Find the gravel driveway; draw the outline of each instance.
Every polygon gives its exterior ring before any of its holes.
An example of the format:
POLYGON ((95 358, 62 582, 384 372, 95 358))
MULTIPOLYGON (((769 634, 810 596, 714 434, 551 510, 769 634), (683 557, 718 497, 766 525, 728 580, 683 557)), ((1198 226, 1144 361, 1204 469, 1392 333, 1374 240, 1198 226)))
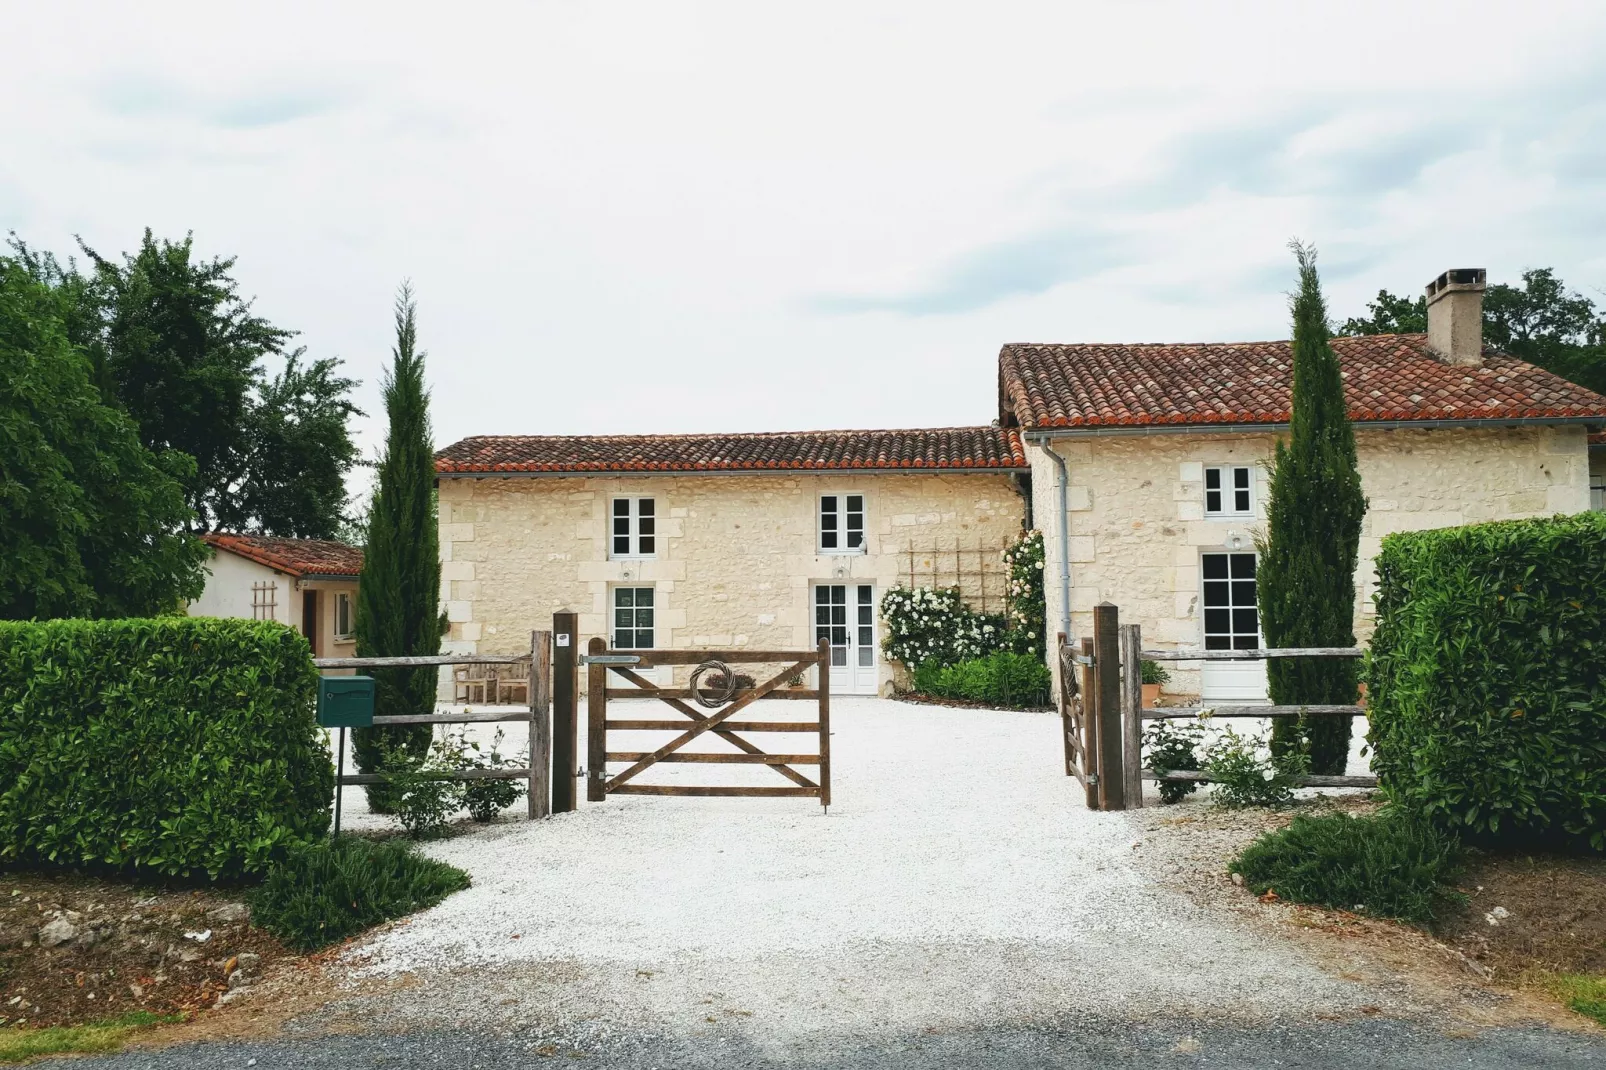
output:
MULTIPOLYGON (((813 800, 617 797, 541 823, 511 822, 426 847, 428 853, 469 870, 475 886, 357 948, 353 959, 365 977, 412 975, 408 998, 376 1001, 364 1017, 422 1028, 489 1019, 581 1044, 630 1033, 736 1039, 765 1048, 835 1038, 984 1028, 1049 1026, 1077 1017, 1176 1015, 1237 1020, 1414 1008, 1406 995, 1336 978, 1263 931, 1205 910, 1153 882, 1132 863, 1141 827, 1134 815, 1090 813, 1062 769, 1056 715, 957 709, 843 697, 833 707, 834 804, 827 816, 813 800)), ((653 772, 656 777, 760 776, 764 769, 681 765, 653 772)))

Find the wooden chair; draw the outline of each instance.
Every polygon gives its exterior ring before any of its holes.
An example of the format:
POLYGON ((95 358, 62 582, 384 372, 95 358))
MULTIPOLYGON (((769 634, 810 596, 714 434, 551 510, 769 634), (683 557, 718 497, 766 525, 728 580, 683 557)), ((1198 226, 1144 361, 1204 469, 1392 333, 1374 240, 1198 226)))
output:
POLYGON ((462 704, 478 703, 483 705, 487 700, 487 685, 493 682, 488 679, 486 670, 491 667, 483 665, 470 665, 457 668, 454 674, 457 703, 462 704))
POLYGON ((529 681, 530 667, 528 661, 496 666, 496 691, 498 704, 527 704, 529 700, 529 681))

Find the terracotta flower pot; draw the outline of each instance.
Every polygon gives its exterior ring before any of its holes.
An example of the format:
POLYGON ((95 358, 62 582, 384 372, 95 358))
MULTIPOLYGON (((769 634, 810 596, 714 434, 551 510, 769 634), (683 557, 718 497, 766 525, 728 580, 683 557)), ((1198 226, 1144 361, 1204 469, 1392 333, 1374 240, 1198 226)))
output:
POLYGON ((1159 697, 1162 685, 1157 683, 1145 683, 1141 685, 1142 691, 1142 707, 1146 709, 1154 708, 1159 697))

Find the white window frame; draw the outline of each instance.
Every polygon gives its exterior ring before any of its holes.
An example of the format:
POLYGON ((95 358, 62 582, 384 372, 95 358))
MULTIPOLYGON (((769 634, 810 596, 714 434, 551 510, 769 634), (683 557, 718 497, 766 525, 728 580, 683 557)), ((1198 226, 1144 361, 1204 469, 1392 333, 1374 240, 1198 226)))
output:
POLYGON ((621 583, 609 588, 608 605, 608 632, 610 649, 621 650, 645 650, 656 649, 658 636, 657 611, 661 608, 655 584, 621 583), (618 622, 619 602, 619 591, 639 592, 643 590, 652 592, 652 606, 644 607, 634 604, 629 608, 632 613, 632 625, 628 630, 633 633, 643 630, 651 630, 653 643, 644 647, 635 645, 624 647, 618 645, 620 627, 618 622), (636 615, 644 608, 652 615, 646 629, 639 627, 636 615))
POLYGON ((632 496, 618 495, 610 497, 607 521, 608 558, 612 560, 650 560, 657 557, 658 540, 662 537, 657 531, 656 521, 659 517, 655 495, 632 496), (620 537, 616 522, 625 518, 627 530, 623 536, 627 541, 627 552, 618 552, 616 540, 620 537), (641 546, 643 537, 653 540, 651 551, 643 552, 641 546), (641 507, 643 502, 650 503, 650 516, 643 518, 641 507), (620 502, 628 503, 628 513, 622 516, 617 512, 620 502), (650 531, 642 532, 644 518, 648 523, 650 531))
POLYGON ((867 553, 868 539, 868 496, 857 490, 823 491, 816 497, 816 550, 820 555, 863 555, 867 553), (859 519, 859 546, 851 547, 846 545, 850 529, 848 521, 853 511, 848 508, 848 500, 855 497, 859 499, 860 508, 856 511, 859 519), (834 499, 837 524, 834 533, 838 545, 834 547, 826 546, 826 499, 834 499))
POLYGON ((338 591, 333 593, 335 601, 332 624, 334 641, 343 642, 351 641, 354 636, 354 602, 350 592, 338 591), (345 616, 346 629, 342 630, 340 626, 343 607, 345 616))
POLYGON ((1253 465, 1206 465, 1204 471, 1205 517, 1210 518, 1242 518, 1255 516, 1255 474, 1253 465), (1221 495, 1219 508, 1212 510, 1209 505, 1212 492, 1221 495), (1237 496, 1240 491, 1245 494, 1247 506, 1241 510, 1237 508, 1237 496), (1218 473, 1219 486, 1213 489, 1209 486, 1211 473, 1218 473), (1236 478, 1238 472, 1245 473, 1246 486, 1237 487, 1236 478))

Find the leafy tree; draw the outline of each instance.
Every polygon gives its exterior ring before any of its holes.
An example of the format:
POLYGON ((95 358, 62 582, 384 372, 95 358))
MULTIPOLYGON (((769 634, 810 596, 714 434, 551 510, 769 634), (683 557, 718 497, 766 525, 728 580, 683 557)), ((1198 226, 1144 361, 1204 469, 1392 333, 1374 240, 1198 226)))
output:
POLYGON ((0 618, 149 616, 176 611, 183 601, 201 594, 206 547, 181 529, 193 518, 184 501, 182 480, 194 473, 190 459, 173 450, 154 455, 142 445, 132 420, 105 404, 92 378, 92 363, 70 339, 74 302, 36 275, 37 262, 21 255, 0 257, 0 547, 0 618))
MULTIPOLYGON (((1294 243, 1301 287, 1293 299, 1293 391, 1289 441, 1277 442, 1271 472, 1266 532, 1261 543, 1257 587, 1262 629, 1269 647, 1349 646, 1354 644, 1355 575, 1361 525, 1366 509, 1338 361, 1329 344, 1326 307, 1317 274, 1315 249, 1294 243)), ((1274 659, 1267 663, 1271 698, 1275 704, 1353 704, 1357 697, 1357 665, 1349 659, 1274 659)), ((1342 774, 1349 751, 1351 717, 1278 718, 1271 743, 1274 753, 1285 756, 1307 741, 1312 772, 1342 774)))
POLYGON ((232 276, 235 259, 200 260, 188 235, 181 243, 155 239, 147 228, 138 252, 114 261, 79 241, 91 268, 85 273, 71 260, 65 266, 13 239, 13 246, 34 275, 61 294, 68 337, 91 358, 94 381, 108 403, 120 407, 136 421, 142 442, 154 452, 181 451, 196 461, 184 487, 198 530, 229 529, 297 537, 334 537, 346 519, 344 478, 358 457, 346 427, 350 415, 361 415, 348 398, 356 382, 339 376, 335 359, 303 362, 304 350, 285 351, 294 333, 253 314, 232 276), (285 361, 282 370, 271 379, 263 366, 268 357, 285 361))
MULTIPOLYGON (((1549 267, 1522 272, 1522 287, 1500 284, 1488 287, 1483 304, 1483 332, 1486 343, 1597 392, 1606 394, 1606 314, 1584 296, 1569 291, 1549 267)), ((1380 290, 1376 301, 1368 303, 1369 317, 1347 319, 1339 332, 1346 335, 1425 332, 1428 326, 1425 297, 1413 300, 1380 290)))
MULTIPOLYGON (((423 353, 416 350, 416 306, 410 286, 404 284, 395 303, 396 340, 392 363, 381 382, 388 429, 370 505, 355 625, 357 656, 437 655, 446 622, 439 608, 440 569, 434 493, 435 472, 423 353)), ((372 773, 388 760, 415 764, 424 758, 433 735, 430 726, 356 729, 354 747, 359 770, 372 773)), ((376 715, 427 714, 435 709, 436 669, 376 669, 376 715)), ((394 808, 394 793, 384 784, 369 787, 370 806, 384 813, 394 808)))

